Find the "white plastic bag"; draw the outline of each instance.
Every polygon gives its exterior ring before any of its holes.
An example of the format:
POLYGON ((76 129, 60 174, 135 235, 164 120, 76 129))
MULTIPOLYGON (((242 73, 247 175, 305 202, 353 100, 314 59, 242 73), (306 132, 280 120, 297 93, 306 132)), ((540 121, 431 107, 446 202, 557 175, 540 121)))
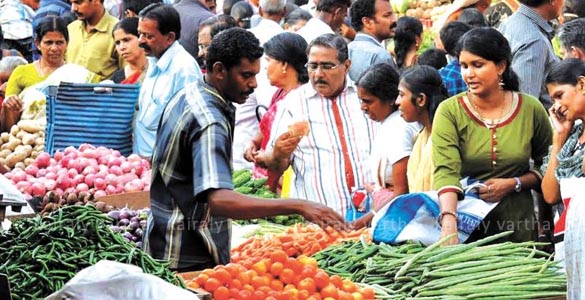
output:
POLYGON ((139 267, 106 260, 102 260, 93 266, 83 269, 60 290, 50 295, 44 300, 116 300, 120 299, 129 300, 143 300, 147 299, 166 300, 174 300, 178 299, 191 300, 195 300, 200 299, 193 293, 171 284, 153 275, 143 273, 139 267))
POLYGON ((585 261, 582 259, 585 254, 585 192, 582 190, 585 183, 585 178, 574 178, 570 180, 561 181, 561 190, 571 188, 572 192, 570 204, 567 208, 565 233, 564 234, 564 247, 565 263, 567 275, 567 300, 582 300, 585 296, 585 261))
MULTIPOLYGON (((419 241, 426 245, 432 244, 439 240, 441 233, 441 228, 438 222, 438 218, 440 213, 440 207, 437 192, 426 192, 422 193, 412 193, 399 196, 393 200, 377 212, 372 222, 372 234, 374 242, 381 242, 394 244, 410 240, 419 241)), ((457 202, 458 233, 459 241, 464 242, 469 236, 480 224, 484 218, 498 203, 490 203, 466 194, 465 199, 457 202)))

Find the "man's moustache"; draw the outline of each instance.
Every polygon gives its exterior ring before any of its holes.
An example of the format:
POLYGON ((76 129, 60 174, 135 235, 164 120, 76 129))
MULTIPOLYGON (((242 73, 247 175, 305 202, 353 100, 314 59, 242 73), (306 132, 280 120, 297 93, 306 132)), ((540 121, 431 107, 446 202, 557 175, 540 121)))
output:
POLYGON ((145 50, 149 51, 151 50, 149 46, 145 44, 139 44, 139 47, 144 49, 145 50))

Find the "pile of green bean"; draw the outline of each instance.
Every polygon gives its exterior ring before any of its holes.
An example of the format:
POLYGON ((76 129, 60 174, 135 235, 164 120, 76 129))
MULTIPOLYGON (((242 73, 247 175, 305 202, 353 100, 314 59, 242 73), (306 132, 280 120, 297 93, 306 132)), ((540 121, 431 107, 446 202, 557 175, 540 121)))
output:
POLYGON ((144 272, 155 275, 171 283, 184 287, 183 281, 172 273, 168 268, 168 264, 156 261, 149 255, 130 244, 119 234, 113 232, 109 227, 113 220, 92 206, 67 206, 47 216, 24 219, 20 219, 14 222, 8 231, 0 232, 0 273, 8 274, 13 299, 34 299, 43 298, 58 290, 79 271, 104 259, 131 264, 141 267, 144 272))
POLYGON ((346 278, 372 286, 376 291, 377 299, 418 299, 422 300, 451 299, 535 299, 566 295, 566 279, 551 255, 536 248, 544 244, 535 242, 488 244, 511 233, 505 232, 468 244, 440 247, 445 239, 427 247, 417 243, 409 243, 396 246, 381 244, 370 244, 363 242, 348 242, 328 248, 312 256, 319 262, 319 267, 331 274, 336 274, 346 278))

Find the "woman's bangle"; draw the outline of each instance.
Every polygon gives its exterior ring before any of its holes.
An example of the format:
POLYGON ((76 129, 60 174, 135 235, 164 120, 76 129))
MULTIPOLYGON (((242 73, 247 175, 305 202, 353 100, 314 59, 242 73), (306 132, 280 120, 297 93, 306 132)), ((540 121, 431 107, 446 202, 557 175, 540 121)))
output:
POLYGON ((452 211, 442 211, 439 216, 439 220, 438 218, 439 224, 442 224, 442 220, 445 215, 450 215, 454 217, 457 222, 457 213, 452 211))

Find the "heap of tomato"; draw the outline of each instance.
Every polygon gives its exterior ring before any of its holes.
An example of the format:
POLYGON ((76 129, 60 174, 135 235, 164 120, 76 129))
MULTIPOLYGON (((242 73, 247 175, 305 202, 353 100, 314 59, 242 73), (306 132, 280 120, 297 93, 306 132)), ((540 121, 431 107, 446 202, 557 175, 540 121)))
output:
POLYGON ((304 255, 292 259, 283 251, 274 251, 269 258, 265 258, 254 264, 251 268, 247 268, 240 264, 232 263, 226 265, 204 270, 195 278, 186 284, 192 288, 201 288, 213 294, 214 300, 250 300, 255 299, 278 300, 367 300, 374 299, 374 290, 370 288, 361 288, 349 280, 340 277, 336 275, 330 276, 324 271, 318 268, 316 260, 304 255))

